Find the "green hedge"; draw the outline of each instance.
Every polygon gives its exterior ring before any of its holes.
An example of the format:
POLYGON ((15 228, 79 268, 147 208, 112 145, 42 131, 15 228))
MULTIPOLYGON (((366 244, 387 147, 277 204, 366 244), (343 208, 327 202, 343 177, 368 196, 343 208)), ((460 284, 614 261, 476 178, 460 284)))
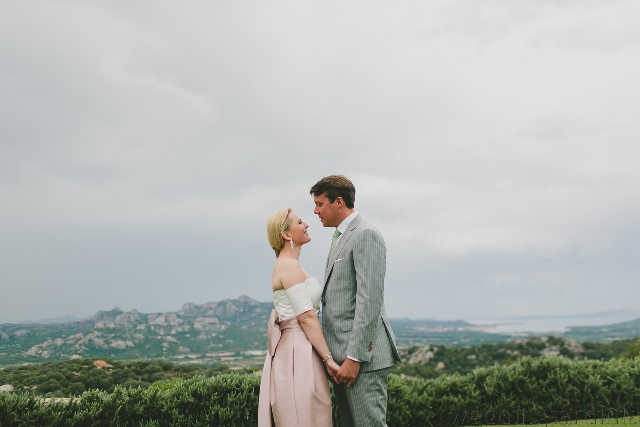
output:
MULTIPOLYGON (((621 413, 635 414, 640 408, 640 359, 604 362, 594 361, 570 361, 562 358, 532 359, 526 358, 511 365, 478 369, 471 374, 446 376, 431 380, 408 381, 394 375, 390 376, 389 389, 388 422, 389 427, 412 426, 447 426, 495 424, 517 424, 600 417, 600 414, 621 413)), ((24 394, 0 393, 0 426, 234 426, 256 426, 259 385, 259 377, 252 375, 224 374, 212 377, 202 377, 158 383, 146 389, 117 387, 113 392, 89 391, 69 403, 42 403, 35 397, 24 394)), ((340 426, 337 418, 333 424, 340 426)))
POLYGON ((96 390, 83 393, 80 397, 67 403, 57 402, 43 403, 41 399, 23 394, 0 394, 0 426, 83 426, 123 426, 252 426, 256 424, 256 417, 259 387, 259 378, 255 375, 224 374, 212 377, 197 377, 190 379, 156 384, 148 388, 127 388, 118 386, 112 393, 96 390))
MULTIPOLYGON (((9 368, 0 371, 0 384, 11 384, 16 392, 33 392, 45 397, 64 397, 82 394, 86 390, 96 389, 113 392, 118 384, 127 387, 147 387, 154 383, 179 378, 185 379, 198 375, 210 376, 231 372, 227 366, 220 366, 212 368, 198 365, 172 363, 164 360, 132 361, 117 361, 107 358, 87 358, 64 361, 56 361, 9 368), (107 366, 95 365, 97 361, 105 362, 107 366)), ((257 369, 243 369, 241 373, 249 373, 257 369)))

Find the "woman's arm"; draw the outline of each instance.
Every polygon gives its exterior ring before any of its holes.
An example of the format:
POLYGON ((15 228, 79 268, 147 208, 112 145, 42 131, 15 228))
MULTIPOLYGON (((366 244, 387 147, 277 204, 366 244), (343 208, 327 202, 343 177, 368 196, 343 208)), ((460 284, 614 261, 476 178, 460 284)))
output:
MULTIPOLYGON (((297 316, 297 318, 301 325, 307 337, 316 351, 322 358, 324 360, 330 352, 324 336, 322 330, 320 322, 314 310, 309 310, 297 316)), ((328 358, 325 363, 330 376, 334 378, 340 366, 332 358, 328 358)))
POLYGON ((293 306, 299 321, 307 337, 315 350, 325 362, 330 376, 333 378, 340 367, 329 355, 330 351, 323 334, 320 322, 310 301, 300 301, 291 294, 294 290, 289 290, 294 286, 305 281, 305 276, 304 271, 297 260, 290 259, 280 265, 278 270, 278 276, 293 306))

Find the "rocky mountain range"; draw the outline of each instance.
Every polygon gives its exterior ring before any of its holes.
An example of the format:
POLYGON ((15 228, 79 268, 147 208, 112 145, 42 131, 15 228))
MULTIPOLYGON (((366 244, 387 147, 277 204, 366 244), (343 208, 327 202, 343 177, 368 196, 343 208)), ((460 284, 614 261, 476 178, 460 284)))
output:
MULTIPOLYGON (((273 306, 271 302, 262 303, 245 296, 235 299, 231 299, 199 305, 187 302, 179 311, 145 314, 135 310, 124 312, 118 308, 99 312, 89 319, 63 323, 37 324, 0 324, 0 366, 86 357, 107 357, 120 360, 161 359, 177 362, 186 362, 207 364, 256 365, 261 363, 266 349, 266 325, 273 306)), ((523 337, 486 332, 484 327, 461 321, 390 319, 398 344, 403 347, 428 345, 465 346, 505 343, 523 337)), ((580 342, 607 342, 640 336, 640 318, 633 321, 604 326, 576 327, 563 334, 563 338, 573 338, 580 342)))
POLYGON ((273 307, 272 303, 261 303, 243 295, 239 299, 208 303, 201 305, 187 303, 177 312, 143 314, 135 310, 124 312, 118 308, 108 311, 100 311, 90 319, 74 322, 50 324, 0 324, 0 363, 5 365, 29 362, 40 362, 50 360, 62 360, 77 357, 109 357, 119 359, 153 359, 160 358, 177 361, 209 362, 230 360, 248 354, 259 354, 266 346, 266 323, 273 307))
MULTIPOLYGON (((199 305, 187 302, 179 311, 173 312, 144 314, 135 310, 124 312, 118 308, 108 311, 100 311, 89 319, 60 323, 2 324, 0 328, 0 365, 7 365, 59 360, 84 357, 106 357, 122 360, 147 359, 162 359, 179 362, 236 364, 240 360, 250 363, 260 363, 266 348, 266 325, 273 306, 271 302, 262 303, 245 296, 235 299, 231 299, 199 305)), ((392 323, 400 346, 434 341, 443 344, 503 342, 508 340, 510 336, 478 332, 478 327, 463 321, 449 321, 394 319, 392 323)))

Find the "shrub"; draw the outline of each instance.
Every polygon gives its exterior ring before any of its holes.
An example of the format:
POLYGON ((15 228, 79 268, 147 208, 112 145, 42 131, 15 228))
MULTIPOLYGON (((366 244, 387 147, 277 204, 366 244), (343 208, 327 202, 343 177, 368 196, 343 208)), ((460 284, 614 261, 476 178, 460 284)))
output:
MULTIPOLYGON (((420 427, 495 424, 519 424, 560 420, 595 417, 596 413, 613 410, 637 414, 640 409, 640 359, 602 361, 572 361, 561 358, 530 359, 524 358, 511 364, 479 369, 470 374, 442 376, 435 379, 410 381, 391 374, 389 381, 388 423, 389 427, 412 426, 420 427)), ((57 402, 45 404, 37 398, 26 394, 0 393, 0 426, 50 426, 54 427, 113 426, 252 426, 256 425, 260 377, 250 374, 222 374, 211 377, 200 376, 189 379, 164 381, 147 388, 129 388, 118 386, 111 392, 93 390, 83 393, 80 398, 65 404, 57 402)), ((335 426, 340 424, 334 407, 335 426)))

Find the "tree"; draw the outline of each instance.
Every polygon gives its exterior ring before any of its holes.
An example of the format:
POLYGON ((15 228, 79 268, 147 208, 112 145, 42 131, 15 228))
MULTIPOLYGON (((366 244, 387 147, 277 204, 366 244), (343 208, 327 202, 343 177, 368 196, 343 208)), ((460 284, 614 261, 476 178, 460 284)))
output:
POLYGON ((636 339, 634 343, 630 346, 626 352, 622 357, 624 359, 630 359, 638 357, 640 357, 640 339, 636 339))

